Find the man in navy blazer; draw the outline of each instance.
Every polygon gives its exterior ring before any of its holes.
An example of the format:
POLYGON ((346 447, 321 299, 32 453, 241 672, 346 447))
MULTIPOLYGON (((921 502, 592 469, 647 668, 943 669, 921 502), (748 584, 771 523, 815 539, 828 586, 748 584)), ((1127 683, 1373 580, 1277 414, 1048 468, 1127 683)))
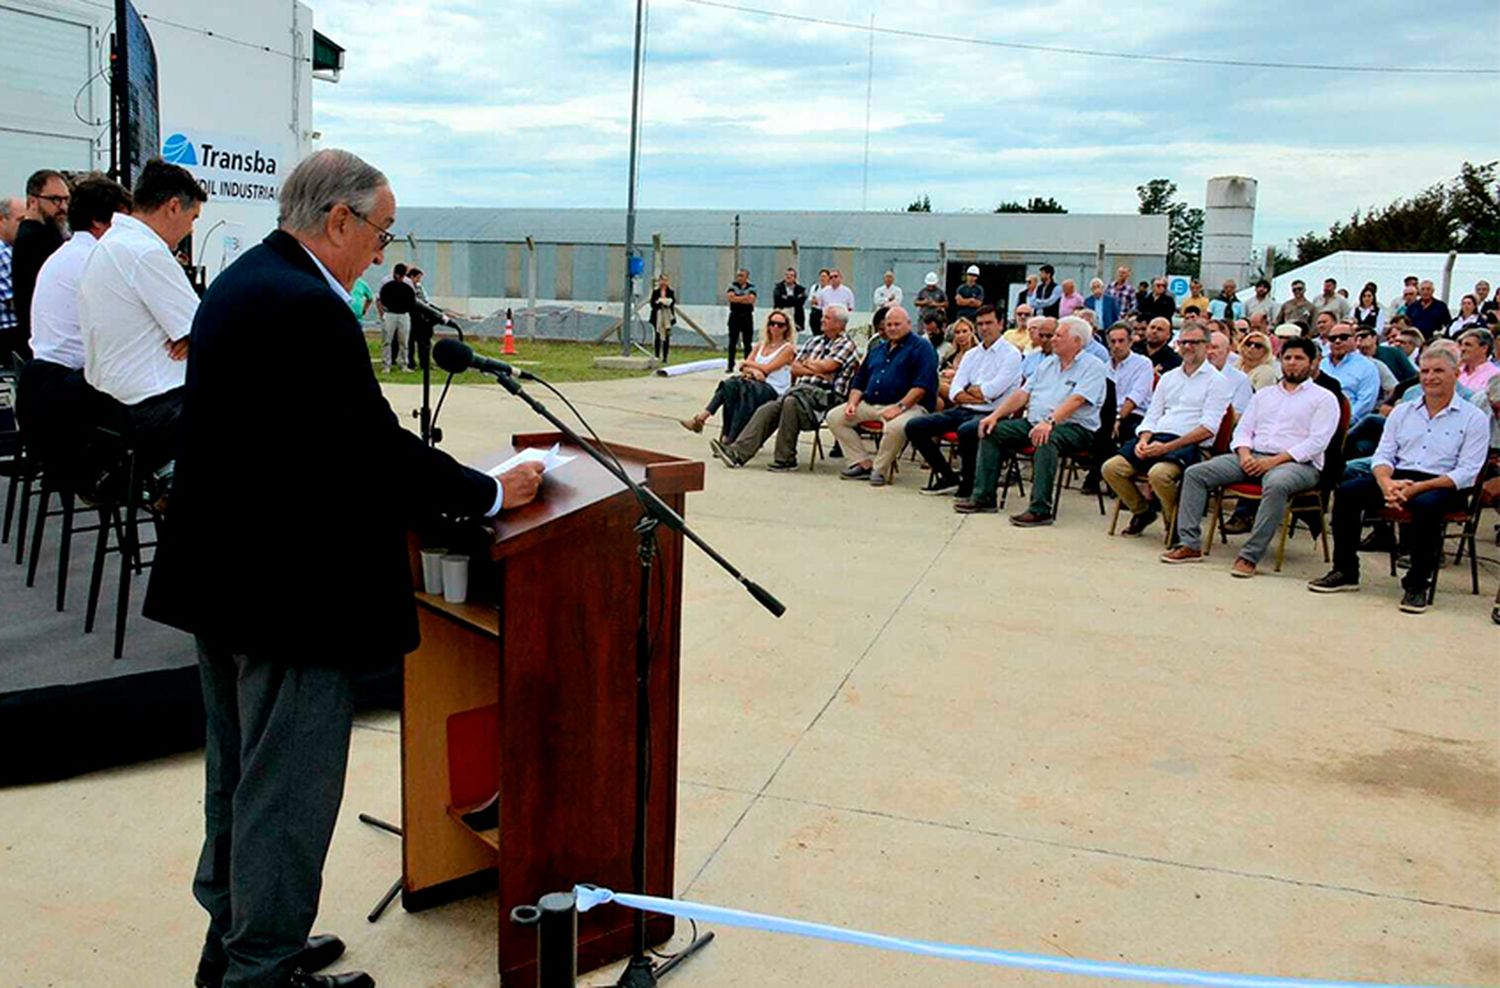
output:
POLYGON ((532 501, 542 480, 537 463, 494 478, 460 464, 402 427, 378 386, 362 330, 348 303, 350 286, 390 243, 396 203, 385 175, 348 152, 324 149, 299 163, 281 186, 279 228, 222 273, 206 293, 192 326, 174 489, 145 604, 147 616, 196 635, 207 718, 205 837, 193 891, 211 917, 195 984, 228 988, 368 988, 375 983, 362 971, 332 976, 311 973, 343 952, 335 937, 307 940, 318 906, 322 870, 342 796, 353 712, 352 675, 362 667, 411 651, 419 643, 405 535, 412 522, 435 512, 483 517, 532 501), (262 375, 268 335, 291 341, 310 376, 301 389, 278 391, 262 375))
POLYGON ((1085 306, 1094 312, 1097 318, 1097 328, 1100 333, 1105 332, 1120 319, 1119 304, 1112 294, 1108 293, 1102 279, 1095 277, 1091 283, 1091 293, 1085 300, 1085 306))

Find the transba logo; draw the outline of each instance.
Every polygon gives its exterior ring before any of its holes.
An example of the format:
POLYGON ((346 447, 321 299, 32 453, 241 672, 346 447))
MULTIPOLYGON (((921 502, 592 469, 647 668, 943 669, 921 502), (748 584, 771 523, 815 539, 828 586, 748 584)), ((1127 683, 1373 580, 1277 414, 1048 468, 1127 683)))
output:
POLYGON ((163 144, 162 155, 166 162, 183 166, 198 165, 198 160, 196 150, 192 142, 184 134, 176 133, 168 137, 163 144))

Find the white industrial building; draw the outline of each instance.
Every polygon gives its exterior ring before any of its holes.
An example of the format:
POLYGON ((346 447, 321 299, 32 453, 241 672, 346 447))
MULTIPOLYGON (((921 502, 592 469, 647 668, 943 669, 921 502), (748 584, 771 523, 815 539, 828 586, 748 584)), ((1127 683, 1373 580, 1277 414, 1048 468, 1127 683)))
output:
MULTIPOLYGON (((336 79, 343 51, 314 31, 312 10, 302 3, 261 0, 134 0, 156 51, 161 141, 172 145, 175 157, 209 187, 211 194, 193 241, 194 260, 213 277, 244 248, 275 228, 278 179, 311 149, 313 79, 336 79)), ((5 0, 0 10, 0 180, 0 194, 22 194, 26 177, 37 168, 106 171, 110 165, 109 42, 115 29, 114 4, 104 0, 5 0)))

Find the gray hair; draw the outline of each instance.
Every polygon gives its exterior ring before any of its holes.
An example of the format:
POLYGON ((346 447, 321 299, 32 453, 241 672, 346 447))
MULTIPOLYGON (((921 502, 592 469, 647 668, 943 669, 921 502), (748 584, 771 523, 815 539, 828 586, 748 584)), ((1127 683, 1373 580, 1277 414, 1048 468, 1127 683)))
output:
POLYGON ((1470 338, 1474 338, 1478 340, 1481 346, 1486 353, 1490 352, 1494 343, 1494 336, 1488 330, 1476 327, 1463 332, 1458 338, 1460 343, 1465 339, 1470 338))
POLYGON ((1086 307, 1074 310, 1073 317, 1084 320, 1092 329, 1097 327, 1097 317, 1094 311, 1086 307))
POLYGON ((841 326, 847 326, 848 320, 848 311, 843 305, 837 304, 832 304, 824 308, 822 319, 826 320, 831 317, 837 320, 841 326))
POLYGON ((13 214, 12 204, 18 199, 6 196, 0 196, 0 220, 10 219, 13 214))
POLYGON ((384 174, 352 153, 338 149, 324 149, 316 152, 299 162, 280 187, 278 224, 284 230, 303 233, 321 230, 327 212, 333 205, 342 204, 366 218, 373 211, 379 190, 390 184, 384 174))
POLYGON ((1059 320, 1057 324, 1058 330, 1067 332, 1074 336, 1081 346, 1086 348, 1093 338, 1093 328, 1081 318, 1070 315, 1059 320))

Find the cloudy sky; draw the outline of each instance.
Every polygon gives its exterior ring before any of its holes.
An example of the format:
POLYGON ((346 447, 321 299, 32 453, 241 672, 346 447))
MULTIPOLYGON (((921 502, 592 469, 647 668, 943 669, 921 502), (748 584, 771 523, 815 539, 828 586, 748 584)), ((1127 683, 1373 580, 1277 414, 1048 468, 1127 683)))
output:
MULTIPOLYGON (((1495 126, 1500 77, 1381 74, 1169 64, 1022 51, 881 33, 875 36, 868 209, 898 209, 925 193, 936 210, 988 210, 1002 200, 1052 195, 1074 212, 1134 212, 1136 186, 1156 176, 1171 178, 1192 205, 1201 205, 1207 178, 1230 173, 1260 179, 1256 242, 1275 243, 1456 175, 1461 161, 1500 158, 1495 126)), ((343 80, 315 89, 316 122, 326 146, 346 146, 383 166, 409 205, 624 206, 626 190, 633 0, 557 0, 495 3, 490 0, 314 0, 316 26, 349 50, 343 80)), ((650 7, 639 194, 642 207, 860 209, 862 200, 869 32, 713 8, 682 0, 654 0, 650 7)), ((1323 6, 1287 1, 1176 0, 1019 2, 846 0, 743 0, 745 6, 815 17, 890 30, 1134 53, 1361 66, 1495 66, 1500 11, 1494 0, 1371 0, 1323 6)))

